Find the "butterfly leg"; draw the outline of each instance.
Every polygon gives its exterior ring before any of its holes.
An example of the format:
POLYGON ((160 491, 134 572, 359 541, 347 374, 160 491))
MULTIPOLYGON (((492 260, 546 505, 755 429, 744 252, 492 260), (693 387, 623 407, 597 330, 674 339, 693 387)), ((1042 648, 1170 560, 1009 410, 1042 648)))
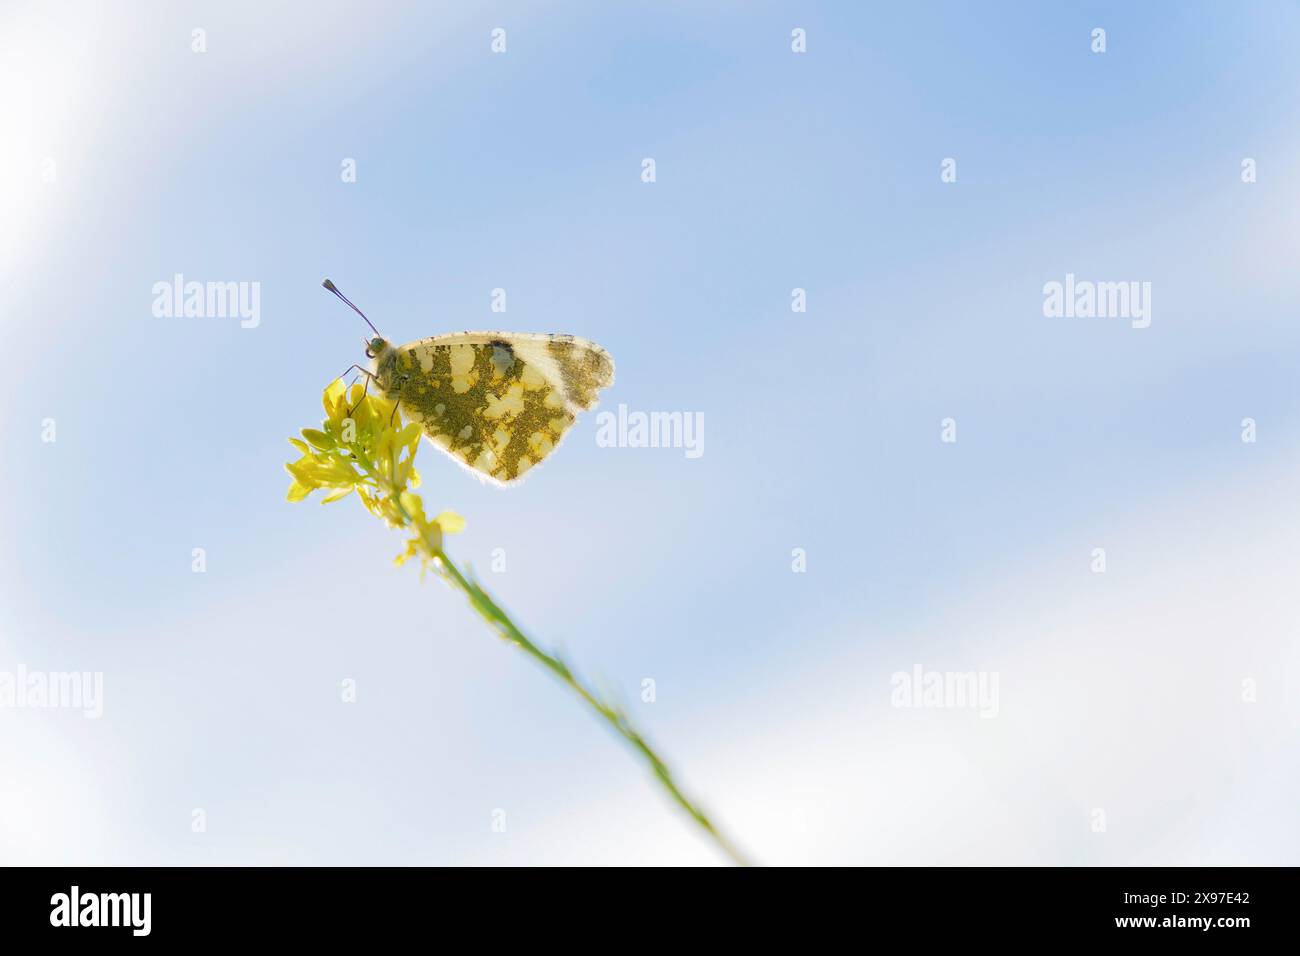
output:
POLYGON ((337 376, 335 380, 339 380, 351 370, 355 369, 368 378, 373 377, 371 373, 366 369, 355 363, 346 368, 343 373, 337 376))
MULTIPOLYGON (((368 394, 368 390, 371 379, 370 375, 367 372, 367 376, 365 384, 363 388, 363 394, 358 403, 358 405, 365 400, 368 394)), ((348 410, 349 417, 357 406, 353 406, 353 408, 348 410)))
MULTIPOLYGON (((340 379, 354 368, 366 376, 366 384, 363 390, 362 401, 368 393, 368 388, 373 376, 369 371, 354 363, 344 370, 345 371, 335 378, 340 379)), ((348 415, 350 416, 355 407, 348 409, 348 415)))

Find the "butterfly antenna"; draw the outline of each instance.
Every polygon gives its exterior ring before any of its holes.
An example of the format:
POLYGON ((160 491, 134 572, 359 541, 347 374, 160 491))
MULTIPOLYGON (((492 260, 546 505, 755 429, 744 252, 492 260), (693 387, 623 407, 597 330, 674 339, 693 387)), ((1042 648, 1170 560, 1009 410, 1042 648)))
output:
POLYGON ((374 331, 376 336, 382 338, 382 336, 364 313, 345 296, 343 295, 328 277, 322 283, 323 287, 335 295, 350 308, 363 318, 369 327, 374 331))

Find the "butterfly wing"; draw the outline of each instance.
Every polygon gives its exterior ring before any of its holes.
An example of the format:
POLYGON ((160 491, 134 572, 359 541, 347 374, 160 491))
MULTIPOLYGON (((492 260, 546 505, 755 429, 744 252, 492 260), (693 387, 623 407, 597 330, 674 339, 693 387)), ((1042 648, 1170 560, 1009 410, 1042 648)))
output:
POLYGON ((590 341, 571 336, 528 333, 464 332, 437 336, 409 343, 384 356, 377 369, 377 381, 408 419, 419 422, 433 444, 484 479, 502 485, 515 483, 556 448, 580 412, 596 406, 598 390, 613 384, 613 361, 606 351, 590 341))

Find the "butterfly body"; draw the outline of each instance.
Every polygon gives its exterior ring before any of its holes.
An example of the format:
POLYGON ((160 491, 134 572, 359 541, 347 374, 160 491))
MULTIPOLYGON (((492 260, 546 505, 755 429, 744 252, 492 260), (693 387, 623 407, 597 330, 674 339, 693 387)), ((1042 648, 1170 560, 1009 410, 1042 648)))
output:
POLYGON ((595 407, 598 391, 613 383, 614 364, 608 353, 595 343, 570 335, 500 332, 462 332, 431 337, 396 347, 378 337, 369 342, 372 384, 397 403, 405 418, 419 423, 434 445, 487 482, 504 485, 514 484, 552 452, 575 421, 578 412, 595 407))

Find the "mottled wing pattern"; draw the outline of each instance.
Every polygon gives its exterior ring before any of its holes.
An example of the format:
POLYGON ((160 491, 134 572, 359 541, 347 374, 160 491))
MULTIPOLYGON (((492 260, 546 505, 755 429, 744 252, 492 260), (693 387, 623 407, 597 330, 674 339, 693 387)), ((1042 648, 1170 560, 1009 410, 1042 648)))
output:
POLYGON ((386 352, 376 368, 376 381, 408 419, 421 423, 428 438, 440 449, 491 482, 512 484, 552 452, 575 421, 577 412, 595 407, 598 391, 612 384, 614 367, 610 355, 592 342, 571 336, 528 333, 464 332, 423 339, 386 352))

